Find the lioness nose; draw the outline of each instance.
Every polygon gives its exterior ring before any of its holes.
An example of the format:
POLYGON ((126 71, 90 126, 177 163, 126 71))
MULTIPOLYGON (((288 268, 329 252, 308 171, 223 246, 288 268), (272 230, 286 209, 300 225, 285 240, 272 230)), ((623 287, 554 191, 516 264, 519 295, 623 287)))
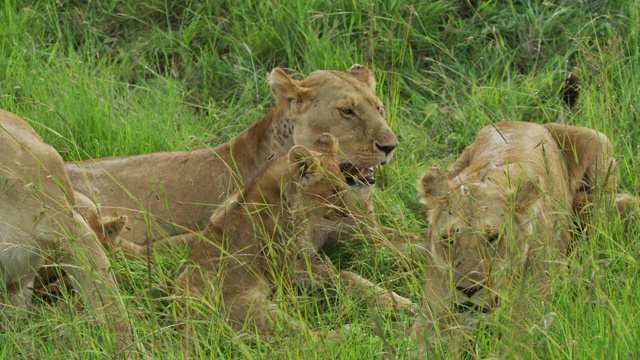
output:
POLYGON ((382 146, 378 144, 376 144, 377 148, 384 152, 386 156, 387 155, 388 155, 395 149, 396 145, 390 145, 382 146))

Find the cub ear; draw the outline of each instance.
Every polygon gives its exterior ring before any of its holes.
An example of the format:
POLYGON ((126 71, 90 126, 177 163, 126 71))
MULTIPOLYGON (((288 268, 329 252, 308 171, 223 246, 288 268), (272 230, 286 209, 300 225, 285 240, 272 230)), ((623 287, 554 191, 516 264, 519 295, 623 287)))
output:
POLYGON ((306 93, 306 89, 300 86, 297 81, 292 79, 280 68, 274 68, 269 77, 270 88, 277 102, 278 106, 289 108, 294 110, 304 98, 306 93))
POLYGON ((443 170, 439 168, 431 167, 426 169, 419 181, 418 180, 417 188, 422 197, 422 203, 425 204, 428 209, 432 209, 443 204, 452 186, 450 180, 448 180, 443 170))
POLYGON ((366 66, 358 64, 354 64, 347 72, 353 76, 373 91, 376 85, 376 78, 372 75, 370 71, 366 66))
POLYGON ((319 139, 314 143, 313 148, 314 149, 331 156, 335 156, 338 150, 337 145, 337 141, 333 135, 329 133, 323 133, 319 139))
POLYGON ((514 191, 515 201, 515 209, 519 212, 523 212, 527 210, 539 197, 541 193, 540 189, 537 184, 538 184, 537 179, 532 180, 530 179, 524 179, 519 187, 514 191))
POLYGON ((102 225, 102 231, 101 229, 103 239, 107 242, 113 244, 122 231, 128 220, 128 216, 122 215, 124 216, 112 217, 111 218, 105 217, 101 217, 102 225))
POLYGON ((305 147, 301 145, 296 145, 289 151, 288 155, 290 170, 296 181, 300 181, 304 180, 309 177, 309 175, 313 173, 313 167, 317 161, 311 151, 305 147))

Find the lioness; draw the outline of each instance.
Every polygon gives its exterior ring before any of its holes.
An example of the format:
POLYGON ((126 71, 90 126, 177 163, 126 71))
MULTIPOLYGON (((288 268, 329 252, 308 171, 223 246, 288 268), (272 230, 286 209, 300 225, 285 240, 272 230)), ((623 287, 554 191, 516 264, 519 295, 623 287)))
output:
POLYGON ((29 304, 35 275, 46 259, 58 259, 58 263, 78 284, 77 288, 85 297, 85 306, 101 313, 102 321, 117 332, 119 349, 123 350, 131 341, 127 314, 112 276, 109 272, 110 264, 101 246, 85 220, 73 207, 74 202, 73 189, 65 173, 62 159, 54 149, 43 142, 26 121, 13 114, 0 109, 0 142, 2 149, 0 153, 0 269, 2 297, 1 303, 23 308, 29 304))
POLYGON ((280 311, 278 307, 270 298, 274 286, 313 280, 327 280, 339 277, 349 286, 364 287, 372 292, 376 303, 385 307, 409 307, 412 303, 392 292, 388 292, 355 274, 347 271, 340 271, 338 275, 333 268, 322 263, 317 252, 323 241, 316 233, 318 225, 325 220, 334 220, 348 214, 344 206, 351 203, 349 190, 338 165, 334 160, 337 150, 333 136, 325 133, 311 151, 302 145, 293 146, 286 155, 275 160, 253 179, 249 179, 244 189, 232 196, 214 213, 201 237, 195 240, 190 249, 188 264, 176 281, 177 293, 197 295, 186 302, 212 302, 220 298, 222 311, 228 316, 235 330, 255 332, 262 337, 273 336, 275 320, 280 319, 293 330, 300 328, 294 319, 280 311))
MULTIPOLYGON (((600 190, 611 189, 614 185, 615 162, 612 157, 612 147, 607 137, 591 129, 555 124, 542 125, 519 122, 500 122, 483 128, 475 140, 451 166, 447 173, 437 168, 428 168, 418 183, 418 188, 428 212, 427 248, 430 253, 432 264, 426 270, 424 317, 413 327, 420 341, 428 341, 430 346, 442 339, 436 332, 454 334, 453 329, 461 323, 467 323, 469 312, 489 312, 495 308, 506 290, 524 291, 522 285, 528 280, 533 291, 543 296, 549 292, 550 278, 562 263, 569 245, 568 231, 574 207, 581 206, 600 190)), ((520 293, 516 298, 528 296, 520 293)))
MULTIPOLYGON (((98 159, 66 163, 66 169, 76 190, 97 201, 105 214, 128 215, 129 223, 120 236, 140 244, 148 237, 152 239, 198 231, 204 227, 211 214, 222 204, 227 197, 242 188, 246 180, 256 175, 267 163, 286 154, 295 145, 311 146, 325 132, 335 136, 341 147, 335 158, 351 184, 374 183, 373 168, 390 161, 393 151, 398 144, 396 136, 385 122, 383 105, 374 93, 375 79, 365 66, 355 65, 347 72, 321 70, 313 72, 301 81, 293 80, 277 67, 269 74, 270 87, 276 101, 275 107, 261 119, 229 141, 212 149, 183 152, 163 152, 135 156, 98 159)), ((336 225, 327 222, 325 234, 327 242, 334 241, 336 225)), ((367 207, 368 198, 362 201, 362 206, 367 207)))

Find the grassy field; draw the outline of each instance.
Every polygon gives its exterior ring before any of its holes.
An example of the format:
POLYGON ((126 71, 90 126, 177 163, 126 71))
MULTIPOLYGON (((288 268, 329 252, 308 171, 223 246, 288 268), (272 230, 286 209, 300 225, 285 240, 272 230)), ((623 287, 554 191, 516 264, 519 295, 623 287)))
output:
MULTIPOLYGON (((388 122, 401 140, 393 162, 379 170, 375 203, 380 223, 414 234, 424 234, 426 223, 414 184, 426 166, 448 166, 473 139, 480 128, 498 120, 513 120, 545 123, 565 114, 571 124, 592 127, 613 140, 621 173, 621 189, 634 194, 640 187, 640 118, 637 107, 640 102, 640 10, 635 1, 391 0, 383 2, 327 0, 193 1, 188 0, 94 1, 4 1, 0 5, 0 107, 27 119, 39 134, 68 160, 172 150, 198 149, 223 143, 265 114, 273 103, 265 74, 279 66, 300 77, 318 69, 346 70, 356 62, 374 69, 388 122), (559 92, 568 73, 578 71, 582 80, 579 99, 571 112, 566 110, 559 92)), ((285 310, 316 328, 340 330, 347 323, 351 327, 339 341, 316 339, 298 333, 257 344, 245 343, 215 314, 210 321, 187 324, 186 331, 176 329, 175 309, 151 288, 170 287, 188 250, 177 247, 157 253, 150 263, 112 258, 137 335, 152 358, 324 358, 365 359, 386 357, 384 352, 392 348, 398 358, 410 358, 412 344, 404 338, 415 317, 371 312, 365 300, 339 291, 332 298, 280 296, 285 310)), ((640 263, 640 230, 624 231, 618 216, 605 208, 597 210, 586 236, 577 234, 571 276, 557 279, 555 295, 547 306, 532 305, 539 319, 553 312, 556 318, 549 328, 533 330, 533 345, 526 348, 500 340, 501 319, 487 319, 489 331, 479 333, 463 358, 590 359, 628 359, 640 357, 640 263)), ((0 358, 99 358, 106 355, 101 330, 93 327, 91 314, 68 312, 63 305, 43 305, 38 316, 0 317, 0 358)), ((405 267, 392 253, 356 242, 330 253, 336 262, 389 287, 419 303, 421 296, 420 269, 405 267)), ((451 357, 444 351, 433 358, 451 357)))

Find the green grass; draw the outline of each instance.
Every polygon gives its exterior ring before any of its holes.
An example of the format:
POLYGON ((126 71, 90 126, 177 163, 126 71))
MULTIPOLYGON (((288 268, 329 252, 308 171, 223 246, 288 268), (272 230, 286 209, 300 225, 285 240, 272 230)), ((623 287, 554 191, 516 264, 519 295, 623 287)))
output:
MULTIPOLYGON (((558 94, 567 71, 579 68, 583 87, 570 123, 590 127, 607 134, 614 143, 621 171, 621 188, 635 194, 639 188, 640 134, 640 71, 636 65, 640 50, 640 11, 633 1, 481 1, 448 0, 434 1, 394 0, 379 3, 367 1, 161 1, 4 1, 0 7, 0 107, 27 119, 46 142, 54 146, 66 160, 171 150, 190 150, 221 144, 261 117, 273 103, 265 74, 278 65, 302 76, 318 69, 345 70, 354 63, 364 63, 376 72, 378 94, 385 104, 388 121, 401 140, 394 162, 380 170, 376 207, 381 224, 422 235, 427 225, 414 186, 425 166, 448 166, 484 125, 504 119, 542 123, 555 120, 563 106, 558 94)), ((314 327, 339 330, 348 322, 353 328, 339 341, 318 341, 299 334, 256 345, 243 343, 217 319, 189 324, 197 339, 186 346, 185 332, 175 328, 174 307, 151 288, 170 288, 187 253, 183 247, 157 253, 151 264, 112 258, 137 334, 153 358, 339 358, 350 359, 381 358, 390 345, 400 358, 410 357, 411 345, 404 338, 414 319, 409 316, 371 312, 364 299, 339 292, 328 298, 283 296, 283 308, 314 327), (379 328, 389 345, 382 344, 379 328)), ((493 336, 478 334, 476 346, 468 349, 467 358, 626 359, 640 356, 640 319, 636 308, 640 300, 639 230, 624 231, 618 217, 607 209, 597 212, 587 236, 579 236, 571 276, 554 284, 555 294, 548 306, 532 305, 534 315, 558 314, 550 328, 536 334, 533 347, 522 350, 493 336)), ((43 306, 40 316, 0 319, 0 358, 98 358, 103 338, 88 313, 70 313, 59 306, 43 306)), ((400 265, 395 255, 364 244, 354 244, 331 255, 340 263, 419 302, 421 294, 420 273, 400 265)), ((496 316, 492 329, 503 329, 504 323, 496 316)))

